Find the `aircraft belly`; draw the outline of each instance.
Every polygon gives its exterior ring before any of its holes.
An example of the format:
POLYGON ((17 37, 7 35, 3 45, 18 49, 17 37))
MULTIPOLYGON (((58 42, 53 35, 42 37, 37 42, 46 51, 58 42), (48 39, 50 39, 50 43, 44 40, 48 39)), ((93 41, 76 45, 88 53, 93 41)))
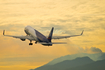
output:
POLYGON ((24 30, 27 35, 30 35, 28 31, 26 30, 24 30))
POLYGON ((30 30, 30 35, 32 35, 32 37, 36 40, 34 41, 38 41, 36 34, 34 30, 30 30))

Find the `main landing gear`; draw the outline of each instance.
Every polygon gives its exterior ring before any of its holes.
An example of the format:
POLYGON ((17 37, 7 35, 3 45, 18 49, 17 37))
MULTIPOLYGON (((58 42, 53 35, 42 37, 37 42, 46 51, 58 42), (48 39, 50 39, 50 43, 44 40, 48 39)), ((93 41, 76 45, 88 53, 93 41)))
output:
POLYGON ((33 45, 33 43, 29 43, 29 45, 33 45))
POLYGON ((33 44, 31 39, 29 45, 33 45, 33 44))

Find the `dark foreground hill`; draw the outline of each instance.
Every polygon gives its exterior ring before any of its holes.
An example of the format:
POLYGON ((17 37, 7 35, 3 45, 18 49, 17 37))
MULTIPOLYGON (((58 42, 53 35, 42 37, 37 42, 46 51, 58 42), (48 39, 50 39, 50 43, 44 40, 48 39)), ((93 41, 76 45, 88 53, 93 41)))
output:
POLYGON ((47 64, 48 65, 53 65, 66 60, 71 60, 75 59, 79 57, 88 57, 95 61, 100 60, 101 60, 105 59, 105 54, 104 56, 105 53, 97 53, 93 54, 83 53, 78 53, 80 54, 75 54, 62 56, 58 58, 54 59, 47 64))
POLYGON ((67 69, 65 70, 105 70, 105 60, 99 60, 101 61, 97 61, 93 63, 84 65, 82 66, 75 67, 67 69))
POLYGON ((68 55, 57 58, 53 60, 47 64, 42 66, 35 69, 30 69, 33 70, 105 70, 105 53, 101 53, 93 54, 82 53, 82 54, 68 55), (82 58, 77 58, 77 57, 81 57, 82 58), (99 61, 96 61, 97 59, 99 61), (93 60, 91 60, 92 58, 93 60), (94 59, 95 61, 93 61, 94 59))
POLYGON ((38 68, 34 69, 30 69, 33 70, 65 70, 71 68, 73 68, 85 65, 90 64, 95 62, 88 57, 83 57, 81 58, 77 58, 73 60, 66 60, 56 64, 52 65, 47 65, 47 64, 38 68))

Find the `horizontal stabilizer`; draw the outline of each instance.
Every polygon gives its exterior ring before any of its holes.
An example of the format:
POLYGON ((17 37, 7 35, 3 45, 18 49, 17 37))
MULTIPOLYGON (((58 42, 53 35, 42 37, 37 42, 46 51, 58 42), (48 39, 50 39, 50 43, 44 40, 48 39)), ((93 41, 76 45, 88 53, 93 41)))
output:
POLYGON ((68 44, 65 42, 54 42, 51 44, 68 44))
POLYGON ((45 45, 50 44, 68 44, 65 42, 48 42, 50 43, 42 42, 38 42, 41 44, 47 44, 45 45))

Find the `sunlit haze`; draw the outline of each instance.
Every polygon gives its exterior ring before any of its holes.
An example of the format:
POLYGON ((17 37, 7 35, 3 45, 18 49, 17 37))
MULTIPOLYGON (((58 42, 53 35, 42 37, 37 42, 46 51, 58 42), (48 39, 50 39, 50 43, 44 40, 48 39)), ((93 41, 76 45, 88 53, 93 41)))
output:
POLYGON ((0 70, 26 70, 33 69, 42 65, 43 65, 56 58, 67 55, 81 53, 100 53, 105 52, 105 0, 0 0, 0 70), (52 41, 57 42, 65 42, 69 43, 67 44, 54 45, 50 47, 44 46, 40 44, 35 44, 33 40, 33 46, 29 46, 29 40, 26 40, 25 42, 18 39, 7 37, 3 36, 2 34, 3 30, 6 30, 6 34, 11 35, 26 35, 24 31, 25 26, 27 26, 27 25, 31 26, 37 30, 45 35, 48 35, 52 27, 54 27, 54 34, 52 35, 63 36, 73 35, 80 34, 84 29, 84 33, 82 36, 65 39, 52 40, 52 41))

